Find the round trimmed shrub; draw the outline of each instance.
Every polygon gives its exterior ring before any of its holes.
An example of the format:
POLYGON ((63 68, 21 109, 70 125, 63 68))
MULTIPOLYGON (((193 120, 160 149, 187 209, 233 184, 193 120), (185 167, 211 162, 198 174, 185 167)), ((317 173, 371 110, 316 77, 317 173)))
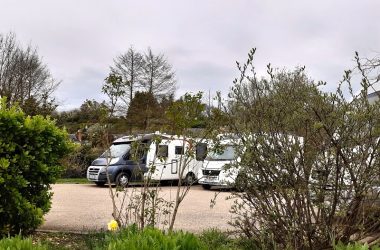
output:
POLYGON ((52 193, 50 191, 50 184, 54 183, 60 174, 61 168, 58 161, 70 150, 70 144, 66 132, 56 127, 55 123, 51 119, 40 116, 28 117, 17 107, 7 108, 5 102, 0 100, 0 219, 0 237, 8 235, 22 234, 26 234, 35 229, 42 223, 44 214, 50 209, 52 193))

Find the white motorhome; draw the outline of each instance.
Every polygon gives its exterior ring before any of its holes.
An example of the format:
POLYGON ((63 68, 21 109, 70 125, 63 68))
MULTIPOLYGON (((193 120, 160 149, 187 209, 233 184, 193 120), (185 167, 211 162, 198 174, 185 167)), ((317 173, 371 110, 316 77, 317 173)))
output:
POLYGON ((232 162, 236 160, 236 153, 235 155, 236 147, 236 140, 232 139, 225 139, 220 141, 221 149, 214 152, 213 150, 209 150, 205 159, 204 160, 202 168, 200 168, 199 173, 199 177, 198 183, 201 184, 204 189, 209 189, 213 186, 224 187, 231 187, 235 181, 238 174, 238 169, 232 168, 226 168, 228 164, 234 163, 232 162))
POLYGON ((160 141, 151 143, 147 156, 147 166, 151 171, 145 173, 145 177, 149 175, 154 180, 178 180, 180 176, 182 167, 185 168, 181 177, 187 184, 194 184, 198 179, 198 174, 203 162, 202 154, 205 154, 205 145, 201 143, 197 144, 195 140, 188 138, 173 136, 165 136, 160 141))
MULTIPOLYGON (((237 156, 237 151, 240 145, 241 147, 241 140, 237 138, 233 135, 228 134, 226 135, 220 135, 221 139, 219 143, 222 147, 221 151, 214 152, 210 149, 204 161, 204 163, 199 173, 200 178, 198 183, 202 184, 203 189, 209 189, 213 186, 220 187, 233 187, 238 176, 240 170, 236 166, 232 167, 228 167, 228 165, 236 163, 235 161, 239 161, 239 158, 237 156)), ((289 135, 291 136, 287 136, 289 141, 295 141, 296 137, 289 135)), ((297 137, 298 139, 302 141, 302 138, 297 137)), ((250 135, 251 138, 256 135, 250 135)), ((259 145, 258 148, 262 148, 259 145)))
MULTIPOLYGON (((108 169, 111 183, 114 183, 118 185, 125 186, 131 181, 141 181, 144 176, 158 181, 167 180, 179 180, 180 170, 183 165, 186 168, 181 177, 187 183, 194 183, 198 178, 198 173, 202 163, 202 150, 198 150, 198 145, 196 145, 197 153, 191 157, 187 157, 187 151, 190 150, 191 141, 184 138, 165 134, 156 133, 134 136, 126 136, 115 140, 109 149, 93 162, 87 171, 87 179, 94 182, 98 185, 103 185, 107 182, 106 169, 108 169), (134 143, 142 145, 134 157, 131 156, 134 143), (186 165, 182 163, 186 160, 186 165)), ((199 147, 203 146, 199 143, 199 147)))

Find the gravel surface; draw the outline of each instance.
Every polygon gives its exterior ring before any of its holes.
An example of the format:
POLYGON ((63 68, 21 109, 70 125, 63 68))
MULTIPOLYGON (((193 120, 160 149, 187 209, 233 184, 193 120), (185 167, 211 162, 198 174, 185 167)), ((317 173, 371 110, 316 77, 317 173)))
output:
MULTIPOLYGON (((52 207, 50 211, 45 217, 45 223, 38 229, 50 231, 71 231, 73 232, 106 229, 108 223, 112 218, 112 204, 107 187, 100 187, 90 184, 57 184, 52 187, 54 193, 52 207)), ((193 232, 199 232, 208 228, 217 228, 222 230, 226 230, 231 228, 227 223, 233 216, 228 212, 233 202, 234 201, 225 199, 232 193, 226 191, 216 190, 203 190, 201 186, 197 185, 192 187, 180 206, 175 225, 175 229, 180 229, 193 232), (216 205, 210 209, 210 202, 214 197, 216 193, 219 193, 216 200, 216 205)), ((175 187, 166 186, 161 188, 160 194, 167 200, 174 200, 176 189, 175 187)))

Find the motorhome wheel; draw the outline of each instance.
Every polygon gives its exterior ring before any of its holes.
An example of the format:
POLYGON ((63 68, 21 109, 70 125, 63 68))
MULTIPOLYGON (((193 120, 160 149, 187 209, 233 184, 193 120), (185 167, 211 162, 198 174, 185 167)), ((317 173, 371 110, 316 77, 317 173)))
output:
POLYGON ((122 172, 117 175, 116 180, 115 182, 117 186, 119 186, 126 187, 129 183, 129 175, 126 173, 122 172))
POLYGON ((195 175, 192 173, 188 173, 185 178, 184 180, 184 184, 189 185, 191 185, 195 183, 196 181, 195 175))

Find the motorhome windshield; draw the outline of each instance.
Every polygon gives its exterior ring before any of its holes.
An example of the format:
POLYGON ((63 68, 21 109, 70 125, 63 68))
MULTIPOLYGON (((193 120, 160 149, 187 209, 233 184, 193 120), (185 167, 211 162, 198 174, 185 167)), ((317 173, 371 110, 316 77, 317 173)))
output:
POLYGON ((121 157, 129 152, 131 148, 131 144, 121 143, 123 144, 114 144, 105 152, 99 157, 104 158, 108 158, 106 157, 114 158, 121 157))
POLYGON ((235 157, 235 147, 231 145, 228 145, 224 147, 223 151, 219 152, 209 152, 206 158, 206 160, 211 161, 218 161, 229 160, 233 160, 235 157))

